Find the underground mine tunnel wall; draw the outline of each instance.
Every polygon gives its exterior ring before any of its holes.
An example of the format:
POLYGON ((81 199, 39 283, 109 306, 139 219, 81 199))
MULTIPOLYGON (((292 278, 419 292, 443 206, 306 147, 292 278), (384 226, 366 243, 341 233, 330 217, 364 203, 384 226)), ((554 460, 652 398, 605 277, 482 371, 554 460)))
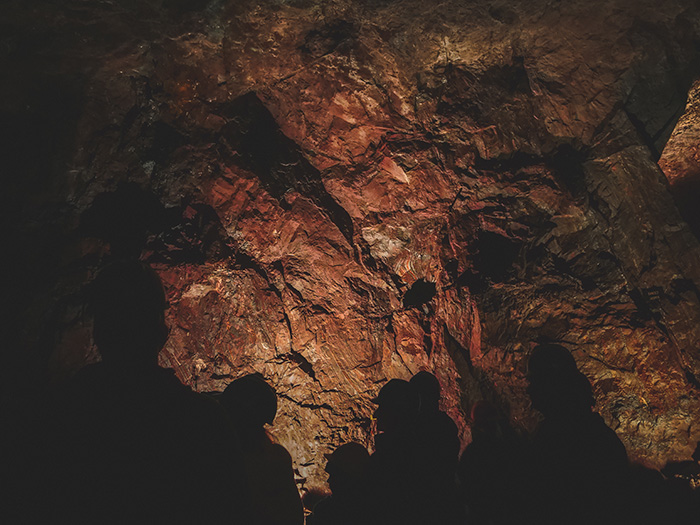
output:
POLYGON ((160 360, 197 391, 219 391, 232 379, 250 371, 262 372, 280 393, 280 411, 272 432, 291 452, 305 489, 323 485, 323 454, 345 440, 371 443, 371 399, 386 380, 431 369, 444 387, 443 407, 458 422, 465 444, 469 439, 468 410, 477 399, 492 400, 519 430, 532 430, 537 420, 524 393, 526 355, 539 340, 566 344, 593 384, 599 412, 624 441, 631 458, 656 466, 689 456, 699 436, 700 245, 681 215, 693 201, 695 99, 686 97, 698 72, 700 13, 691 1, 451 2, 157 2, 37 3, 32 10, 10 2, 3 54, 9 77, 2 87, 3 146, 7 151, 6 205, 3 211, 13 267, 5 284, 8 354, 2 371, 5 396, 58 384, 97 356, 91 340, 84 285, 119 246, 137 250, 162 276, 168 296, 171 336, 160 360), (683 190, 667 182, 659 166, 691 183, 683 190))

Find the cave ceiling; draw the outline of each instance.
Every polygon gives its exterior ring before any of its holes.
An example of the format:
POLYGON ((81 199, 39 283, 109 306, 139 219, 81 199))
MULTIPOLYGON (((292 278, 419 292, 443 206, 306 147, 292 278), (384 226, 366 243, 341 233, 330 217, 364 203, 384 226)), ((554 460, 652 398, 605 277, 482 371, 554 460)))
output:
POLYGON ((321 484, 322 454, 350 439, 370 443, 372 398, 385 381, 426 369, 436 373, 444 389, 443 407, 458 423, 465 443, 469 440, 468 409, 479 398, 497 403, 519 429, 532 430, 537 420, 525 394, 525 358, 538 341, 556 341, 567 346, 593 385, 599 411, 624 442, 631 457, 654 466, 689 456, 700 436, 700 264, 698 232, 700 86, 700 7, 691 0, 451 1, 119 1, 7 2, 0 49, 5 74, 0 101, 5 155, 3 220, 10 263, 4 309, 12 355, 4 359, 3 380, 13 390, 57 383, 96 358, 84 305, 84 284, 117 250, 134 251, 156 268, 168 291, 170 338, 160 360, 197 391, 221 391, 230 380, 250 371, 260 372, 278 389, 280 409, 273 432, 291 453, 306 488, 321 484))

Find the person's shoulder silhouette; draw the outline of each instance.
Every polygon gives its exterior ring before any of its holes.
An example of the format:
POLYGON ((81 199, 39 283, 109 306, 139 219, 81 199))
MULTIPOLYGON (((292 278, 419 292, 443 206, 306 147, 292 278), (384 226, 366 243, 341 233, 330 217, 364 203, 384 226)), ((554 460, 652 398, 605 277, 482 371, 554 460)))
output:
POLYGON ((528 363, 528 390, 533 406, 545 417, 536 435, 550 454, 561 448, 568 451, 577 442, 581 453, 587 452, 592 457, 585 459, 581 456, 582 463, 586 463, 588 469, 600 464, 604 468, 624 468, 627 464, 626 451, 618 437, 592 409, 595 404, 591 383, 585 375, 578 370, 574 358, 568 350, 562 346, 550 343, 535 347, 528 363))
POLYGON ((416 432, 416 426, 420 404, 418 392, 407 380, 391 379, 380 390, 374 402, 377 406, 374 415, 376 422, 377 434, 374 439, 375 449, 370 460, 370 478, 373 508, 372 515, 373 523, 413 523, 418 521, 417 509, 420 505, 419 497, 421 493, 420 482, 420 470, 418 466, 418 444, 416 432))
POLYGON ((90 286, 94 341, 102 358, 100 363, 88 366, 79 372, 56 403, 56 412, 51 431, 61 452, 64 483, 59 491, 64 497, 59 506, 67 519, 80 522, 150 522, 224 519, 236 522, 237 502, 227 487, 237 485, 238 476, 231 476, 237 469, 234 433, 226 415, 217 403, 183 385, 172 371, 158 366, 158 355, 167 340, 168 332, 164 314, 166 303, 164 290, 156 273, 145 264, 133 260, 116 262, 104 268, 90 286), (75 494, 84 494, 75 502, 75 494))
POLYGON ((521 465, 523 449, 521 441, 516 433, 510 426, 506 417, 491 403, 481 399, 472 405, 471 416, 471 429, 472 441, 464 450, 459 462, 458 471, 462 494, 469 512, 470 522, 502 525, 517 522, 522 509, 518 504, 520 499, 524 482, 521 465))
POLYGON ((367 479, 370 457, 366 448, 358 443, 352 442, 340 446, 332 453, 326 455, 327 461, 325 469, 329 476, 328 482, 332 495, 317 503, 313 510, 312 515, 307 518, 307 525, 355 525, 359 523, 367 523, 370 510, 368 506, 368 483, 367 479))
POLYGON ((435 448, 434 452, 440 453, 442 461, 450 463, 454 467, 458 459, 460 444, 457 426, 452 418, 439 408, 439 403, 441 396, 441 387, 439 381, 431 372, 421 371, 412 377, 409 383, 414 387, 418 394, 420 403, 417 419, 417 431, 423 446, 435 448))
POLYGON ((420 402, 416 425, 417 454, 416 458, 423 503, 421 510, 424 520, 438 521, 447 524, 458 521, 459 507, 455 477, 461 443, 459 438, 457 425, 449 415, 440 409, 441 387, 437 377, 428 371, 420 371, 408 381, 418 394, 420 402))
POLYGON ((592 409, 595 403, 591 384, 585 375, 579 371, 572 355, 566 348, 556 344, 542 344, 533 350, 528 363, 528 392, 533 406, 545 417, 534 434, 531 462, 531 508, 538 514, 536 520, 541 523, 568 522, 573 524, 616 520, 621 512, 619 492, 626 479, 628 465, 625 447, 616 435, 592 409))
POLYGON ((409 435, 415 431, 415 427, 419 412, 420 402, 418 391, 407 381, 399 379, 390 379, 380 390, 377 396, 373 401, 377 406, 374 416, 377 422, 377 431, 386 434, 392 434, 409 435))
POLYGON ((272 424, 277 412, 277 396, 273 387, 259 374, 248 374, 231 382, 221 396, 221 402, 235 426, 239 435, 243 449, 249 500, 249 523, 263 525, 291 525, 300 524, 304 522, 303 507, 294 479, 293 462, 288 451, 282 445, 272 442, 264 426, 272 424))

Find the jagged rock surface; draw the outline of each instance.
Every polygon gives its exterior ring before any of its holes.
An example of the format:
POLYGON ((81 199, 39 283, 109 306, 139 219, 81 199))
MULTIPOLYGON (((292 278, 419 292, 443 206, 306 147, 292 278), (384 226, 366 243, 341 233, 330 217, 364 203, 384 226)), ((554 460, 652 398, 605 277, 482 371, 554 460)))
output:
POLYGON ((697 236, 700 232, 700 212, 697 207, 697 199, 700 194, 700 81, 696 81, 690 91, 685 109, 665 147, 659 163, 669 182, 671 192, 674 197, 683 216, 697 236))
POLYGON ((700 245, 680 215, 657 162, 662 149, 667 173, 695 146, 673 139, 664 150, 698 68, 700 10, 692 1, 450 2, 163 2, 66 2, 27 9, 17 2, 9 4, 3 52, 11 75, 0 102, 8 127, 4 143, 13 151, 5 217, 20 264, 10 274, 8 324, 20 329, 7 339, 22 351, 10 360, 18 384, 48 365, 40 381, 58 381, 94 358, 80 285, 106 260, 115 238, 142 230, 149 235, 142 256, 160 271, 170 299, 171 336, 161 360, 197 391, 219 391, 233 378, 253 370, 265 374, 282 399, 274 433, 291 452, 306 489, 322 485, 322 454, 349 439, 370 443, 372 399, 385 380, 432 369, 444 385, 444 406, 469 440, 466 412, 481 397, 496 402, 519 428, 532 429, 536 420, 524 393, 527 352, 543 338, 566 344, 594 386, 598 409, 634 458, 657 466, 689 455, 700 436, 700 245), (129 181, 135 196, 107 210, 95 200, 129 181))

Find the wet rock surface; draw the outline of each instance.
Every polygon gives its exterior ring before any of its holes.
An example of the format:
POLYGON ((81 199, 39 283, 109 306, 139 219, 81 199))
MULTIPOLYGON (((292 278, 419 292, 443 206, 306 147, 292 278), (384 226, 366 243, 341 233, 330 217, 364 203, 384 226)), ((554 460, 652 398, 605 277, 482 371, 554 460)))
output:
POLYGON ((2 50, 8 80, 2 86, 3 144, 8 154, 4 222, 14 263, 5 285, 8 355, 3 375, 7 390, 19 391, 61 381, 96 356, 84 307, 84 282, 116 252, 137 251, 159 271, 168 292, 171 337, 160 359, 198 391, 221 391, 230 380, 253 371, 261 372, 279 392, 280 410, 273 432, 294 457, 301 485, 308 489, 323 484, 323 454, 346 440, 370 441, 374 395, 386 380, 431 369, 443 384, 444 408, 458 423, 465 443, 470 439, 466 415, 473 402, 485 398, 497 403, 519 429, 532 429, 537 420, 524 393, 526 356, 537 341, 552 340, 567 345, 594 386, 598 410, 624 442, 631 457, 655 466, 689 456, 700 436, 700 244, 680 212, 698 230, 681 199, 695 190, 677 191, 674 181, 698 175, 694 122, 700 43, 700 11, 692 1, 453 2, 149 2, 8 3, 2 50))

